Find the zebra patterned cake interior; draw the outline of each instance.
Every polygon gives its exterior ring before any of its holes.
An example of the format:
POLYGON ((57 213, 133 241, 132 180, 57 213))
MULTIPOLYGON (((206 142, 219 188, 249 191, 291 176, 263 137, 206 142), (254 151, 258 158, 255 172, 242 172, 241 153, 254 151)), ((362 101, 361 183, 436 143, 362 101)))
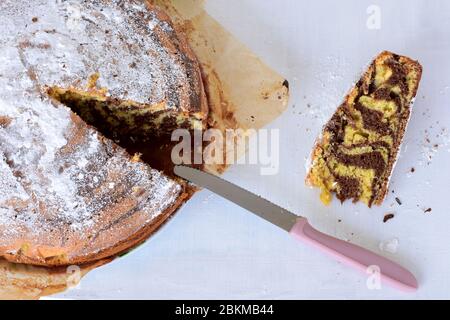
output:
POLYGON ((321 199, 323 203, 330 204, 333 192, 341 202, 351 198, 354 202, 362 201, 370 207, 374 204, 381 204, 387 192, 389 181, 410 116, 412 103, 417 92, 423 69, 419 63, 406 57, 383 51, 372 63, 364 75, 351 90, 344 102, 337 110, 325 127, 322 134, 313 151, 311 168, 307 177, 307 184, 321 189, 321 199))

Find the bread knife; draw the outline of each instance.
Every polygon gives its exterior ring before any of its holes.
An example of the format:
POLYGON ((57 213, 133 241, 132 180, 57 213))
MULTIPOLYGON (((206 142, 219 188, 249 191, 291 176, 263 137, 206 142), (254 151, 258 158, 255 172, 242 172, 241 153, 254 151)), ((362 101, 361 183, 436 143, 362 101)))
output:
POLYGON ((386 284, 406 292, 415 292, 418 288, 418 283, 413 274, 403 267, 396 263, 375 253, 356 245, 333 237, 325 234, 315 229, 309 224, 307 219, 297 215, 275 204, 242 188, 211 174, 186 166, 175 166, 174 171, 176 175, 191 182, 201 188, 205 188, 234 203, 286 231, 296 239, 309 245, 325 253, 339 261, 359 271, 367 274, 371 267, 377 267, 381 281, 386 284))

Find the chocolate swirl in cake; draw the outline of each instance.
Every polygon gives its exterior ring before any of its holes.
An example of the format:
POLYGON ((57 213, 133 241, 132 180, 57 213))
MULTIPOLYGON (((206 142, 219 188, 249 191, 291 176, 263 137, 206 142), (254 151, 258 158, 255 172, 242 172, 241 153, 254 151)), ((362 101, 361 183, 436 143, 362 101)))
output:
POLYGON ((422 73, 422 69, 419 63, 408 58, 383 51, 374 61, 363 76, 358 82, 324 128, 322 139, 318 142, 313 153, 313 163, 307 178, 307 182, 322 189, 321 197, 324 203, 329 203, 331 199, 331 193, 335 193, 342 202, 348 199, 365 202, 369 207, 374 203, 380 204, 385 197, 388 183, 410 115, 412 102, 416 94, 422 73))

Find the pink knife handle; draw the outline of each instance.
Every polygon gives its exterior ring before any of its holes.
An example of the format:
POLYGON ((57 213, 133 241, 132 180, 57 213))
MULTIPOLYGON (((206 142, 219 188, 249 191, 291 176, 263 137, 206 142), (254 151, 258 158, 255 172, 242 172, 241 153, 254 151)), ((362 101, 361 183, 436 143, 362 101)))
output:
POLYGON ((361 247, 355 245, 324 234, 314 229, 305 218, 300 218, 290 232, 292 236, 317 248, 338 260, 364 273, 366 273, 370 266, 379 266, 381 279, 385 283, 403 291, 412 292, 417 290, 418 284, 416 279, 413 274, 396 263, 385 258, 361 247))

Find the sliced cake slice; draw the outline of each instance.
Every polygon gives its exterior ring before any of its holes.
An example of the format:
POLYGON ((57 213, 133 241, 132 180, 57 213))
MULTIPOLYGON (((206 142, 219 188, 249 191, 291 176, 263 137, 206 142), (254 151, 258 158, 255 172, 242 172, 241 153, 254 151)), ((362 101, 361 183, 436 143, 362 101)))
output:
POLYGON ((341 202, 351 198, 354 202, 362 201, 370 207, 374 204, 380 205, 383 201, 387 192, 389 182, 398 154, 403 137, 410 117, 412 104, 417 92, 422 73, 422 66, 417 62, 407 57, 384 51, 376 58, 362 77, 350 92, 326 125, 312 153, 312 164, 306 180, 307 184, 321 189, 321 199, 326 205, 331 202, 333 192, 341 202))

